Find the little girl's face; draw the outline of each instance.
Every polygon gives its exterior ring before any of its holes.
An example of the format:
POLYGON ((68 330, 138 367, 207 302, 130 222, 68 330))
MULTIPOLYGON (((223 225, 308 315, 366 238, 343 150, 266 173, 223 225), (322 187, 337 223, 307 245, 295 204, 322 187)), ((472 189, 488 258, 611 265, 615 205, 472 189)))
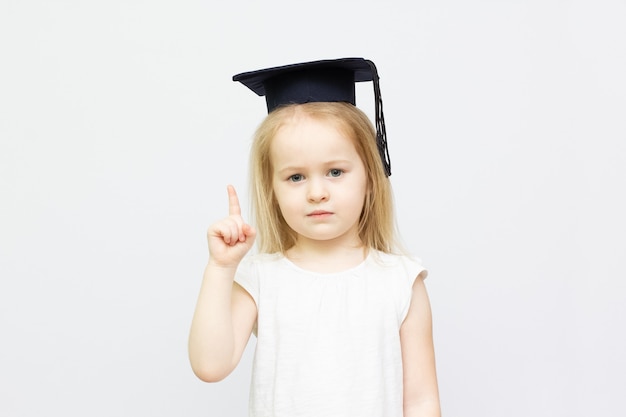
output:
POLYGON ((367 179, 364 165, 355 148, 353 142, 332 124, 300 115, 281 127, 271 143, 270 156, 273 168, 273 187, 280 210, 286 222, 298 235, 299 244, 305 240, 324 241, 341 244, 359 244, 358 223, 364 203, 367 187, 367 179))

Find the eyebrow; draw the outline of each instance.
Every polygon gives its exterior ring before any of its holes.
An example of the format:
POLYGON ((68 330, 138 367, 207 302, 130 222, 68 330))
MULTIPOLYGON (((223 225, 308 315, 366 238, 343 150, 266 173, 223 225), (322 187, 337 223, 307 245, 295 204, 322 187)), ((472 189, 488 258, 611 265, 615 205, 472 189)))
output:
MULTIPOLYGON (((282 174, 288 172, 295 172, 302 171, 305 167, 289 165, 275 171, 278 174, 282 174)), ((332 167, 333 165, 344 164, 351 164, 353 161, 346 159, 339 159, 327 161, 321 164, 326 167, 332 167)))

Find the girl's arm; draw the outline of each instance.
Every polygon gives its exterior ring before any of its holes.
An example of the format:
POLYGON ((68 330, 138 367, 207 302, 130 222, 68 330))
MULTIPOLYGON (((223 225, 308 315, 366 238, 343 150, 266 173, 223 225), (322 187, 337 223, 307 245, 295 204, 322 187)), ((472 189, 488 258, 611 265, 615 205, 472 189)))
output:
POLYGON ((436 372, 432 328, 432 318, 429 300, 422 276, 418 276, 413 285, 413 292, 408 314, 401 327, 400 334, 401 340, 404 382, 404 417, 440 417, 441 413, 436 372))
POLYGON ((242 219, 237 195, 233 187, 228 186, 229 202, 229 216, 209 227, 207 234, 209 249, 209 260, 204 275, 191 326, 188 345, 190 363, 195 374, 203 381, 214 382, 225 378, 237 365, 248 341, 257 315, 256 304, 249 294, 233 281, 239 263, 252 246, 255 238, 256 231, 242 219))
POLYGON ((215 382, 221 380, 230 374, 239 362, 251 334, 257 314, 256 304, 250 295, 238 284, 233 282, 234 270, 213 265, 209 263, 206 268, 191 327, 189 339, 189 357, 192 368, 197 377, 206 382, 215 382))

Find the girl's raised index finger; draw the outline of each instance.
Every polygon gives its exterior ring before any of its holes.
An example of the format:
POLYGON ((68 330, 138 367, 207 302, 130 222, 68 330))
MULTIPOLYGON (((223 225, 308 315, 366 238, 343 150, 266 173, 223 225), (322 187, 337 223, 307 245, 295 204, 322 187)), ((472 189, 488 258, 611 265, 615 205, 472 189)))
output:
POLYGON ((237 194, 235 189, 232 185, 228 185, 227 190, 228 190, 229 206, 229 215, 241 215, 240 205, 239 202, 237 194))

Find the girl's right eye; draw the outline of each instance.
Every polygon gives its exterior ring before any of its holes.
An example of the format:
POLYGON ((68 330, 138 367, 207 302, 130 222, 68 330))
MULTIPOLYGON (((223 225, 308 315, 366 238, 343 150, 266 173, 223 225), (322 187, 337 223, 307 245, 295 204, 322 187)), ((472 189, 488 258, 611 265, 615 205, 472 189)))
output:
POLYGON ((298 182, 303 180, 304 178, 302 174, 293 174, 287 179, 292 182, 298 182))

